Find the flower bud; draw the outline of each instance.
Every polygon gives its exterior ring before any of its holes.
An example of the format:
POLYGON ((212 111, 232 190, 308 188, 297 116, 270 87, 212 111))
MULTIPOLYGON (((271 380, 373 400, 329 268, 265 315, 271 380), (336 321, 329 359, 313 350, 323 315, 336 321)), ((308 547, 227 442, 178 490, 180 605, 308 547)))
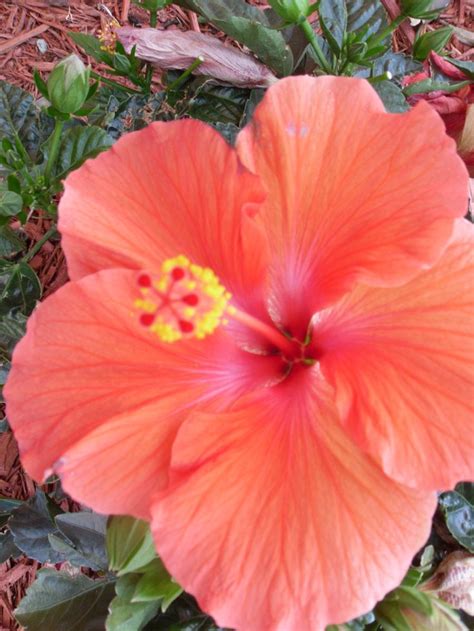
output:
POLYGON ((310 10, 308 0, 269 0, 270 5, 276 13, 286 21, 290 23, 297 23, 301 16, 306 17, 309 13, 310 10))
POLYGON ((49 101, 55 109, 64 114, 70 114, 80 109, 87 97, 89 90, 89 79, 90 71, 76 55, 72 54, 58 63, 50 74, 47 83, 49 101))

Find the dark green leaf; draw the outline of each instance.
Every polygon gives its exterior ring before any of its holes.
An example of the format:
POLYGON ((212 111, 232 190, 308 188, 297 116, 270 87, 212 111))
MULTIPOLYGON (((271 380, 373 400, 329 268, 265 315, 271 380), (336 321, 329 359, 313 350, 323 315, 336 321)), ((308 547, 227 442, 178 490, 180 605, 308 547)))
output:
POLYGON ((382 100, 387 111, 394 113, 408 111, 409 106, 403 93, 400 87, 399 87, 394 83, 390 81, 384 81, 379 83, 375 83, 373 86, 382 100))
POLYGON ((22 209, 23 205, 23 201, 21 195, 9 190, 0 190, 0 217, 9 217, 16 216, 22 209))
POLYGON ((0 317, 0 349, 8 354, 12 352, 14 347, 24 334, 25 333, 27 317, 20 312, 16 311, 0 317))
POLYGON ((132 598, 132 602, 141 602, 160 601, 162 611, 166 611, 169 606, 183 591, 179 584, 174 581, 164 566, 161 560, 157 558, 150 563, 146 571, 138 581, 132 598))
POLYGON ((108 608, 114 593, 114 581, 106 580, 92 580, 81 574, 73 577, 66 573, 49 569, 43 569, 38 572, 38 578, 28 589, 26 595, 21 602, 15 613, 18 622, 28 631, 103 631, 108 608))
POLYGON ((234 39, 243 44, 253 51, 261 61, 281 76, 285 76, 291 72, 293 65, 292 53, 280 32, 271 28, 268 20, 262 11, 242 0, 185 0, 181 0, 180 4, 192 9, 204 17, 218 28, 234 39))
POLYGON ((231 123, 238 125, 244 113, 245 106, 249 97, 249 90, 222 86, 217 86, 207 79, 197 78, 192 81, 190 85, 186 87, 186 98, 188 102, 185 107, 186 113, 192 117, 210 123, 231 123))
POLYGON ((64 556, 56 551, 52 549, 48 539, 48 535, 53 534, 58 535, 59 531, 54 524, 48 509, 48 503, 45 494, 39 489, 37 489, 36 495, 21 506, 17 508, 9 521, 9 526, 14 538, 14 542, 27 556, 43 563, 47 562, 54 563, 64 561, 64 556))
POLYGON ((25 263, 21 262, 13 264, 5 261, 0 261, 0 316, 4 316, 13 311, 19 311, 25 315, 29 315, 41 296, 41 285, 34 271, 25 263))
POLYGON ((127 516, 115 516, 110 518, 107 527, 106 542, 110 569, 116 571, 119 576, 130 572, 134 572, 147 565, 156 557, 156 553, 148 522, 127 516))
MULTIPOLYGON (((366 41, 369 37, 378 35, 388 24, 387 15, 380 0, 346 0, 347 12, 347 32, 351 33, 360 32, 364 33, 362 40, 366 41)), ((388 43, 390 40, 390 35, 383 41, 388 43)))
POLYGON ((6 562, 10 558, 18 558, 22 553, 17 547, 14 542, 13 536, 10 531, 0 534, 0 564, 6 562))
POLYGON ((11 256, 20 252, 25 249, 25 242, 21 240, 13 230, 9 226, 5 225, 6 226, 0 226, 0 258, 11 256))
POLYGON ((461 482, 456 485, 455 490, 457 492, 467 500, 470 504, 474 505, 474 482, 461 482))
POLYGON ((70 559, 66 556, 71 563, 88 567, 95 570, 105 570, 108 566, 108 562, 105 542, 105 538, 107 518, 105 516, 96 514, 91 512, 79 512, 77 513, 67 513, 59 515, 55 518, 56 525, 60 531, 72 545, 72 549, 76 552, 77 556, 72 554, 70 559), (75 563, 72 562, 74 557, 75 563))
MULTIPOLYGON (((400 79, 411 73, 419 72, 422 68, 422 64, 414 60, 410 57, 399 53, 388 52, 371 63, 372 73, 373 76, 377 76, 389 71, 393 78, 397 78, 400 79)), ((367 68, 356 72, 357 76, 369 77, 370 72, 367 68)))
POLYGON ((347 27, 347 12, 345 0, 320 0, 318 8, 319 18, 321 27, 331 49, 337 57, 341 51, 343 44, 347 27))
POLYGON ((229 144, 233 146, 235 143, 236 138, 240 130, 235 124, 231 123, 226 123, 218 122, 214 124, 215 129, 222 135, 229 144))
POLYGON ((457 541, 471 552, 474 552, 474 506, 464 497, 459 493, 455 491, 450 491, 441 495, 439 501, 445 515, 446 520, 446 524, 450 532, 457 541))
POLYGON ((161 601, 143 602, 132 603, 132 599, 138 583, 140 579, 140 575, 130 574, 119 578, 116 585, 116 596, 111 603, 110 608, 110 614, 107 619, 106 624, 106 631, 139 631, 157 614, 161 601))
POLYGON ((61 140, 55 174, 57 178, 62 178, 71 171, 78 168, 85 160, 94 156, 110 147, 113 141, 103 129, 95 126, 74 126, 66 130, 61 140))
MULTIPOLYGON (((43 115, 40 110, 35 104, 32 96, 24 90, 0 80, 0 137, 10 140, 13 146, 21 152, 22 145, 33 161, 37 161, 40 146, 52 131, 53 121, 48 117, 43 115)), ((24 158, 29 156, 20 155, 24 158)))
MULTIPOLYGON (((0 498, 0 528, 4 526, 8 520, 13 511, 24 503, 20 500, 18 500, 7 498, 0 498)), ((5 380, 2 375, 2 383, 0 385, 4 386, 5 380)), ((0 367, 0 372, 4 373, 3 372, 4 366, 0 367)))

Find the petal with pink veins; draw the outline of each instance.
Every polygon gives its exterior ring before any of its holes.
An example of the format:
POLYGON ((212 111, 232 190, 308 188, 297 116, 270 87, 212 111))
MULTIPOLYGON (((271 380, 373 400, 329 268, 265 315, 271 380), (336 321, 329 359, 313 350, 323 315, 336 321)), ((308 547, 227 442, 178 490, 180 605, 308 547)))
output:
POLYGON ((386 289, 359 286, 335 307, 326 311, 315 322, 313 341, 314 352, 320 356, 322 372, 335 388, 336 403, 344 426, 360 446, 382 465, 388 475, 408 485, 428 489, 449 489, 458 481, 474 477, 474 442, 473 425, 474 401, 474 226, 463 219, 458 221, 450 244, 437 264, 402 287, 386 289))
POLYGON ((323 383, 309 370, 269 390, 265 395, 255 396, 228 414, 194 414, 181 426, 173 448, 169 486, 157 495, 152 511, 152 527, 158 552, 172 575, 221 626, 254 631, 322 631, 329 623, 341 623, 371 609, 378 599, 400 583, 414 554, 427 539, 436 502, 435 494, 411 490, 387 478, 376 464, 358 450, 342 429, 323 383))

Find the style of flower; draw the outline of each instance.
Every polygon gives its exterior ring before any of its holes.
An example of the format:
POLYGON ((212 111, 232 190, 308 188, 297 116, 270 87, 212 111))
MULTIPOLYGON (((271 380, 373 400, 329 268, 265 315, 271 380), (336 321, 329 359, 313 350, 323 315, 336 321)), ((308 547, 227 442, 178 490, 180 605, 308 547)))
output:
POLYGON ((221 625, 249 631, 315 631, 362 614, 400 582, 412 558, 428 537, 437 491, 472 475, 473 340, 472 225, 463 219, 467 203, 467 173, 438 115, 423 102, 405 114, 388 114, 370 84, 358 79, 293 77, 271 87, 232 149, 213 128, 194 120, 160 123, 122 137, 111 149, 68 176, 60 206, 60 225, 71 281, 37 308, 15 353, 6 392, 8 414, 27 470, 38 481, 55 471, 72 497, 103 513, 126 513, 150 520, 159 554, 174 577, 221 625))

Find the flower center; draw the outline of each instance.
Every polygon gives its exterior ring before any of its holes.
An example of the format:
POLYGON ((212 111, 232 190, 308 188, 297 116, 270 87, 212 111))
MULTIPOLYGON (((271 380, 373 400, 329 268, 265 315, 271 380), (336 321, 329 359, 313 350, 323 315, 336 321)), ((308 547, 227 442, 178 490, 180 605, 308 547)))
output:
POLYGON ((164 342, 171 343, 190 337, 202 339, 211 334, 221 325, 228 323, 229 317, 257 333, 270 344, 270 353, 281 353, 283 359, 291 366, 296 363, 304 365, 312 365, 315 360, 306 356, 307 346, 298 340, 290 339, 275 327, 229 304, 231 295, 221 283, 213 270, 194 264, 183 254, 163 262, 160 276, 143 273, 139 274, 137 281, 141 297, 133 303, 140 311, 139 320, 141 324, 155 334, 164 342))
POLYGON ((162 341, 170 343, 189 337, 203 338, 212 333, 222 322, 231 296, 221 284, 212 270, 191 263, 187 257, 181 255, 163 262, 161 269, 161 276, 155 277, 146 273, 139 274, 137 281, 142 298, 135 300, 135 306, 141 310, 140 323, 156 334, 162 341))

